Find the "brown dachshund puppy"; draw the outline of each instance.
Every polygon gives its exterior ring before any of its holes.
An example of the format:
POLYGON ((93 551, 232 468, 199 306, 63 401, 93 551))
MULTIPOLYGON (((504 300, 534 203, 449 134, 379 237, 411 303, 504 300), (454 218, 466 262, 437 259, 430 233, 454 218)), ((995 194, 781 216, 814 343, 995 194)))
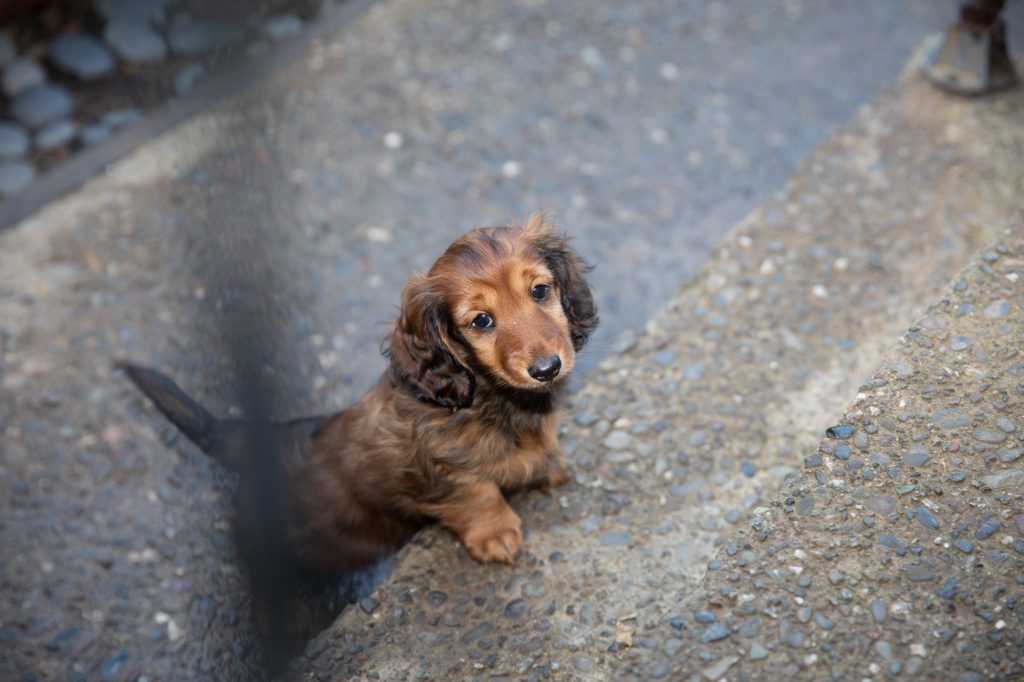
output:
MULTIPOLYGON (((356 404, 333 416, 298 420, 272 427, 286 492, 284 536, 293 561, 312 574, 337 574, 361 568, 401 546, 427 520, 436 519, 458 536, 472 558, 482 562, 513 562, 522 544, 521 521, 505 499, 504 492, 531 486, 554 487, 568 480, 557 439, 558 402, 565 376, 573 370, 576 355, 597 325, 596 310, 582 263, 563 237, 537 214, 522 227, 476 229, 453 243, 424 276, 415 276, 403 290, 401 313, 383 346, 391 367, 356 404)), ((206 452, 240 474, 239 503, 244 507, 260 504, 248 486, 242 422, 216 419, 157 371, 123 364, 128 376, 183 433, 206 452)), ((247 531, 241 527, 243 554, 247 531)))

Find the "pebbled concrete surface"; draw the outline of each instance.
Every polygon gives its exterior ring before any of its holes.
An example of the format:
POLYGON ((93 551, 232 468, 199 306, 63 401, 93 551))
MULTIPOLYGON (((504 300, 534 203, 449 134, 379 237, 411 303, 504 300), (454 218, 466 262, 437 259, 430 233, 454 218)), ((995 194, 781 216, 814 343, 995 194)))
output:
POLYGON ((737 227, 694 283, 684 289, 621 351, 606 358, 575 400, 575 417, 563 430, 576 481, 551 497, 528 493, 515 501, 529 533, 516 567, 478 567, 443 530, 429 529, 400 554, 392 577, 312 642, 293 672, 301 679, 825 679, 871 679, 911 673, 966 680, 1019 675, 1024 571, 1020 458, 1024 421, 1021 376, 1023 242, 1014 212, 1020 203, 1024 133, 1020 120, 1021 92, 982 103, 946 99, 910 75, 808 157, 786 189, 737 227), (958 276, 970 252, 1005 236, 958 276), (839 438, 820 439, 831 424, 852 427, 839 438), (910 319, 919 320, 887 354, 910 319))
MULTIPOLYGON (((559 207, 581 250, 600 265, 605 340, 591 346, 592 362, 633 342, 616 334, 644 321, 693 272, 720 235, 780 183, 832 123, 841 120, 900 65, 932 15, 933 4, 837 2, 830 13, 793 4, 385 3, 255 91, 223 104, 145 146, 70 196, 0 237, 0 423, 3 433, 0 677, 132 679, 238 679, 255 677, 244 583, 229 539, 228 499, 233 482, 167 430, 138 396, 108 370, 111 356, 128 356, 169 371, 219 414, 236 404, 222 380, 230 376, 217 345, 219 321, 237 300, 223 285, 216 253, 240 253, 265 238, 268 257, 287 272, 271 288, 281 345, 267 368, 290 381, 285 417, 343 406, 359 394, 384 365, 376 352, 400 286, 455 235, 479 223, 502 222, 540 207, 559 207), (872 27, 885 26, 887 40, 865 55, 861 39, 872 27)), ((888 182, 893 222, 875 222, 870 192, 838 234, 844 246, 832 245, 813 226, 828 222, 821 195, 789 208, 780 196, 764 218, 777 236, 765 242, 774 267, 791 264, 818 273, 811 287, 779 290, 752 310, 796 307, 793 336, 765 336, 785 352, 818 358, 790 380, 817 382, 785 413, 773 442, 790 455, 816 439, 801 415, 838 414, 849 374, 867 373, 887 341, 844 343, 895 333, 1003 218, 1015 189, 1013 159, 1021 158, 1003 123, 1016 99, 977 105, 920 94, 910 130, 871 129, 877 143, 829 147, 854 159, 844 178, 865 192, 871 182, 888 182), (858 321, 832 328, 840 300, 830 278, 849 241, 846 269, 872 278, 850 284, 858 321), (929 167, 918 188, 931 188, 917 203, 895 183, 911 182, 918 166, 899 165, 903 140, 911 159, 929 167), (942 212, 913 213, 942 196, 942 212), (827 299, 813 298, 813 284, 826 286, 827 299)), ((594 502, 565 512, 563 527, 597 533, 615 511, 646 499, 626 486, 636 462, 617 461, 607 476, 586 448, 647 418, 615 426, 630 393, 593 401, 594 433, 572 431, 582 471, 603 479, 594 502)), ((680 462, 678 451, 654 460, 655 474, 680 476, 672 486, 713 474, 709 464, 680 462)), ((706 315, 685 324, 712 334, 723 319, 709 288, 706 315)), ((713 519, 683 555, 698 557, 722 535, 713 519)), ((736 333, 738 360, 761 352, 761 338, 736 333)), ((651 367, 669 373, 689 372, 679 349, 651 367)), ((781 474, 755 461, 754 481, 773 487, 781 474)), ((682 422, 678 429, 702 430, 710 449, 716 421, 682 422)), ((715 267, 730 277, 739 271, 736 247, 715 267)), ((435 550, 423 557, 443 567, 459 555, 435 550)), ((540 508, 531 519, 537 530, 557 521, 540 508)), ((608 556, 632 556, 611 534, 608 556)), ((733 288, 716 300, 744 311, 733 288)), ((698 564, 688 559, 676 573, 693 577, 698 564)))

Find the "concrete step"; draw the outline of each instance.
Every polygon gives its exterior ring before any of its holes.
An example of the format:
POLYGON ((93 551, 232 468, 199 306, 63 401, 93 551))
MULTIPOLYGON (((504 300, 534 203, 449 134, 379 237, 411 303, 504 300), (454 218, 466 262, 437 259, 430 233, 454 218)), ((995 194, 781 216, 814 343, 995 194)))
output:
POLYGON ((951 98, 930 89, 912 69, 811 155, 785 189, 738 225, 696 278, 634 338, 626 338, 576 396, 563 436, 576 480, 550 497, 533 492, 514 499, 528 532, 517 566, 479 566, 443 530, 427 529, 399 554, 392 577, 314 640, 292 670, 303 679, 634 679, 823 677, 864 678, 901 671, 1010 673, 1018 668, 1010 648, 1022 646, 1010 600, 1022 598, 1019 514, 1021 484, 1007 468, 1024 430, 1020 370, 1022 246, 1015 217, 1024 176, 1024 97, 1020 91, 980 101, 951 98), (821 439, 826 428, 840 422, 855 428, 852 439, 821 439), (1000 530, 978 541, 977 525, 991 515, 1000 530), (957 277, 971 255, 1008 236, 957 277), (972 553, 949 546, 954 538, 972 540, 972 553))

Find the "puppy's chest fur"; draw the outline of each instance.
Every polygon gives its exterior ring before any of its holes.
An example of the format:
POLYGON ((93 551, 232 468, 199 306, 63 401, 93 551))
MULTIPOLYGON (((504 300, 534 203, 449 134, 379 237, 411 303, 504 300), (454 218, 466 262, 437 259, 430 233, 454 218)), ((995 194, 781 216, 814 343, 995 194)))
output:
POLYGON ((552 394, 524 396, 483 389, 474 405, 449 415, 442 419, 431 420, 430 430, 441 439, 427 439, 436 443, 438 448, 429 454, 435 465, 445 469, 448 475, 466 482, 489 481, 508 489, 529 485, 545 477, 558 454, 557 432, 559 415, 558 398, 552 394))

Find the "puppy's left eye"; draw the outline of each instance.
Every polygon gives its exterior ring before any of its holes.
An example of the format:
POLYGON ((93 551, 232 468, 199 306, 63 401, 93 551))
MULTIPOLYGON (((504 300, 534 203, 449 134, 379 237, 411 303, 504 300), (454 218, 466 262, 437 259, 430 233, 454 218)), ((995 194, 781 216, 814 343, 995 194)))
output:
POLYGON ((481 329, 486 329, 494 326, 494 321, 492 317, 484 313, 480 313, 472 320, 471 325, 476 328, 481 329))
POLYGON ((533 287, 531 291, 532 296, 536 301, 541 302, 547 299, 550 289, 549 285, 539 284, 533 287))

